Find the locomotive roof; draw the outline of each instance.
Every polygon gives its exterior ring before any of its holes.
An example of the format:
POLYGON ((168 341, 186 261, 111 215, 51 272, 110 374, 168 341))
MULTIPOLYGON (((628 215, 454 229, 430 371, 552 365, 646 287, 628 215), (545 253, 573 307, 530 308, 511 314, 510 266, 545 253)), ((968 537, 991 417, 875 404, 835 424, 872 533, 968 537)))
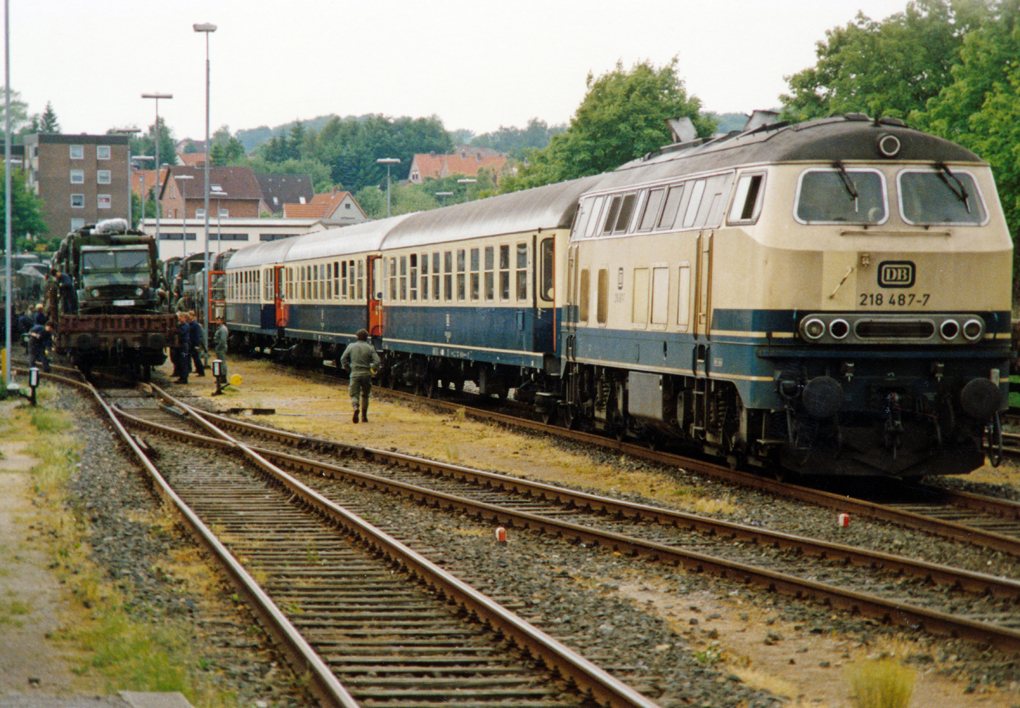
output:
POLYGON ((430 211, 416 213, 390 230, 384 241, 384 249, 400 248, 456 241, 483 236, 521 233, 531 231, 559 229, 570 227, 580 196, 597 185, 603 176, 594 176, 488 198, 430 211))
POLYGON ((981 159, 969 150, 941 138, 906 127, 901 121, 886 119, 873 120, 862 114, 850 114, 790 125, 785 123, 771 124, 747 132, 735 133, 692 146, 671 146, 626 164, 606 176, 603 186, 609 188, 743 165, 798 162, 907 161, 958 163, 983 163, 981 159), (891 134, 899 141, 900 149, 894 156, 886 156, 879 148, 879 140, 891 134))

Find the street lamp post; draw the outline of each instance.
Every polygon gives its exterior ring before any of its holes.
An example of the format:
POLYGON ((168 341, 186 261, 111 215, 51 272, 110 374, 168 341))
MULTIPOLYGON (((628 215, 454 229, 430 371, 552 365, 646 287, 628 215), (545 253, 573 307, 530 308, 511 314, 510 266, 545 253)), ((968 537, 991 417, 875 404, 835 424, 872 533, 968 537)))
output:
POLYGON ((445 206, 446 200, 445 198, 448 197, 453 196, 454 193, 451 191, 441 191, 434 194, 440 198, 440 203, 445 206))
POLYGON ((212 192, 212 196, 216 197, 217 215, 217 256, 222 253, 221 234, 221 216, 220 199, 227 197, 227 193, 217 186, 216 190, 212 192))
POLYGON ((195 178, 190 175, 179 175, 175 176, 175 183, 180 181, 183 208, 182 209, 182 258, 187 258, 186 237, 186 221, 187 217, 186 198, 186 186, 187 180, 191 180, 195 178))
POLYGON ((458 184, 465 184, 465 203, 470 201, 470 194, 468 185, 476 183, 478 179, 472 178, 465 178, 461 179, 458 179, 458 184))
POLYGON ((159 250, 160 234, 160 209, 159 194, 161 186, 160 181, 161 162, 160 161, 160 135, 159 112, 158 107, 160 99, 172 99, 174 95, 167 93, 150 93, 141 95, 142 98, 155 100, 155 123, 153 133, 155 148, 156 189, 155 196, 156 222, 156 232, 155 236, 157 245, 157 251, 159 250))
POLYGON ((391 200, 390 191, 391 179, 390 170, 392 164, 399 164, 401 161, 397 158, 377 158, 377 164, 385 164, 387 168, 387 218, 391 217, 391 200))
POLYGON ((196 23, 192 26, 196 33, 204 33, 206 41, 206 103, 205 130, 204 201, 204 271, 203 284, 204 300, 202 320, 204 324, 203 331, 203 348, 208 349, 208 334, 209 324, 208 320, 209 302, 209 246, 208 242, 209 228, 209 212, 210 180, 209 175, 210 163, 210 81, 209 36, 218 29, 216 25, 209 23, 196 23))

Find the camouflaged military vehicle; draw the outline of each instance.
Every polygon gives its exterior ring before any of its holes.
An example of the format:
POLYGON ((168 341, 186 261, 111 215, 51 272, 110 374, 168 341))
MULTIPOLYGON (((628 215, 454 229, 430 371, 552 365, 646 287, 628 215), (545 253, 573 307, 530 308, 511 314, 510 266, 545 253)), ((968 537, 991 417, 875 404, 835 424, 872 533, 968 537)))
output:
POLYGON ((168 311, 166 294, 160 287, 161 271, 156 244, 152 236, 130 229, 125 219, 109 219, 74 231, 65 236, 52 264, 71 277, 72 288, 60 288, 59 313, 55 345, 58 351, 68 354, 76 366, 87 372, 94 366, 109 367, 147 379, 152 366, 161 365, 166 359, 166 347, 176 345, 176 318, 168 311))

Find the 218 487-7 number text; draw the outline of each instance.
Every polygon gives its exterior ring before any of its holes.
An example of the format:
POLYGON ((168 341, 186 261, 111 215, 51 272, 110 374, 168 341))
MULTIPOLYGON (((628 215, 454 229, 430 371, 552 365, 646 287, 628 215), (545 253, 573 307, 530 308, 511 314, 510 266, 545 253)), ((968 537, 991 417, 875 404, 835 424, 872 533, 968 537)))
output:
POLYGON ((922 307, 926 305, 930 298, 930 294, 926 293, 904 293, 864 293, 859 295, 859 306, 866 307, 909 307, 913 306, 922 307))

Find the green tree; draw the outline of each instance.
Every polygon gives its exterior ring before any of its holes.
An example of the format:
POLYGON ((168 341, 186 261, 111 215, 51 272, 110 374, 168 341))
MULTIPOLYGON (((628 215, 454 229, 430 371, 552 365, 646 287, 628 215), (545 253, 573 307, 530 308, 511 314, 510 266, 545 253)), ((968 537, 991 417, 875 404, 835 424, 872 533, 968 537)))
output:
POLYGON ((496 131, 476 137, 469 142, 472 146, 489 148, 508 154, 511 158, 522 159, 528 149, 544 149, 549 143, 553 135, 566 131, 566 126, 561 125, 550 128, 545 121, 533 117, 524 129, 513 127, 501 127, 496 131))
MULTIPOLYGON (((23 239, 30 236, 34 237, 48 233, 49 229, 42 217, 42 201, 27 189, 24 173, 20 170, 13 170, 11 176, 11 234, 16 239, 23 239)), ((0 165, 0 214, 0 223, 6 220, 6 181, 3 169, 0 165)))
POLYGON ((131 155, 144 155, 153 159, 147 164, 155 170, 154 163, 156 156, 155 147, 157 135, 159 140, 159 161, 171 165, 177 165, 176 145, 172 132, 167 128, 164 119, 160 117, 158 131, 156 124, 151 125, 148 133, 130 141, 131 155))
POLYGON ((667 120, 686 116, 692 120, 700 136, 709 136, 715 129, 714 121, 700 113, 701 100, 688 95, 677 70, 678 58, 674 59, 660 69, 642 61, 626 72, 619 62, 616 69, 596 79, 589 74, 587 81, 587 93, 565 132, 552 137, 547 148, 529 151, 517 176, 504 180, 503 191, 512 191, 605 172, 641 155, 661 148, 672 140, 667 120))
MULTIPOLYGON (((12 133, 24 133, 26 129, 31 127, 28 111, 28 104, 22 100, 18 91, 10 90, 10 116, 12 133)), ((6 125, 6 110, 4 97, 2 91, 0 91, 0 126, 6 125)))
POLYGON ((46 107, 40 119, 37 133, 60 134, 60 128, 59 122, 50 102, 47 102, 46 107))
POLYGON ((923 110, 927 102, 952 81, 951 69, 958 59, 964 37, 992 15, 996 0, 911 0, 903 13, 897 13, 880 22, 859 13, 854 21, 826 32, 826 40, 817 44, 817 64, 786 78, 792 92, 779 97, 783 106, 782 117, 787 120, 802 121, 838 113, 862 112, 874 116, 907 117, 912 111, 923 110))

